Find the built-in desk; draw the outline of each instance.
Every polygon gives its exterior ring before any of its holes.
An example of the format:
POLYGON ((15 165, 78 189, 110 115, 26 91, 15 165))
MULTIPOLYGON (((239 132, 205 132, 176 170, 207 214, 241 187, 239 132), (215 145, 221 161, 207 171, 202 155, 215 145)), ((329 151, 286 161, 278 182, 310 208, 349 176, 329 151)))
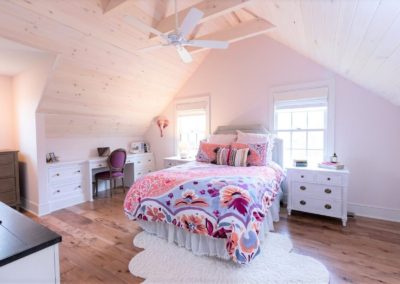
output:
POLYGON ((58 245, 61 241, 61 236, 56 233, 37 223, 1 202, 0 203, 0 283, 60 283, 60 278, 58 245))
MULTIPOLYGON (((64 208, 87 201, 93 201, 93 188, 94 174, 98 172, 107 170, 107 158, 98 157, 86 160, 64 161, 48 164, 47 175, 47 182, 49 198, 49 212, 64 208)), ((150 153, 142 153, 140 154, 128 154, 126 162, 124 182, 126 187, 130 187, 135 180, 146 174, 155 170, 154 154, 150 153)), ((105 183, 99 185, 99 191, 110 186, 105 183)))

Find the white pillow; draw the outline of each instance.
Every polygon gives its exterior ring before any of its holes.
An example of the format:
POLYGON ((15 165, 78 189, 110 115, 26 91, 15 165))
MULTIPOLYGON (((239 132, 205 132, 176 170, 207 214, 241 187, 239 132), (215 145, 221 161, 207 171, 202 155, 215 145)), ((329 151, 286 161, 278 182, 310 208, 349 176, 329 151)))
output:
POLYGON ((218 144, 230 144, 236 141, 237 135, 233 134, 213 134, 209 137, 208 141, 209 143, 218 144))
POLYGON ((248 144, 255 144, 266 143, 267 145, 267 161, 270 162, 272 161, 272 155, 274 144, 275 135, 271 133, 266 134, 250 133, 245 133, 239 130, 237 130, 237 143, 248 144))
POLYGON ((250 144, 264 143, 268 143, 270 140, 270 134, 265 134, 249 133, 245 133, 239 130, 237 130, 237 143, 250 144))

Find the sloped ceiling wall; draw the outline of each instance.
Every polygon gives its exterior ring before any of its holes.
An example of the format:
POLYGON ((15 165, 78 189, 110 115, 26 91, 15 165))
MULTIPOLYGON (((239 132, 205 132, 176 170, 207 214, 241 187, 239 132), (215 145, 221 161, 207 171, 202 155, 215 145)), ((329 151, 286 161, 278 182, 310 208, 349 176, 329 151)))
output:
POLYGON ((26 1, 0 1, 0 36, 37 48, 58 53, 59 59, 49 81, 38 109, 39 113, 46 113, 46 133, 47 137, 76 136, 141 136, 152 120, 164 107, 201 62, 206 53, 196 55, 192 64, 182 64, 173 50, 137 55, 133 51, 148 44, 148 36, 123 22, 122 18, 126 11, 139 15, 143 20, 150 21, 154 19, 154 15, 150 16, 143 11, 153 9, 144 1, 126 3, 123 10, 116 10, 109 14, 103 14, 101 2, 96 0, 70 1, 48 1, 44 0, 26 1), (143 4, 143 10, 137 7, 143 4))
POLYGON ((277 27, 267 35, 300 53, 383 97, 395 104, 400 105, 400 82, 397 77, 400 70, 400 1, 396 0, 338 0, 332 1, 292 0, 288 1, 270 0, 266 1, 258 0, 252 2, 254 10, 260 17, 264 17, 277 27))

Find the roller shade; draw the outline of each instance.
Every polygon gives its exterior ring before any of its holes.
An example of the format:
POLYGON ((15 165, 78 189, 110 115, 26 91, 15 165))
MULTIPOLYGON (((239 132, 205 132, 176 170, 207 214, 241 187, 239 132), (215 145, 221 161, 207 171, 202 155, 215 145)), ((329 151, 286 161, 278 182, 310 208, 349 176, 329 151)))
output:
POLYGON ((306 89, 292 91, 276 93, 274 95, 274 105, 275 109, 279 110, 279 109, 315 107, 322 107, 327 106, 328 102, 328 97, 329 91, 327 87, 320 87, 322 88, 306 89))

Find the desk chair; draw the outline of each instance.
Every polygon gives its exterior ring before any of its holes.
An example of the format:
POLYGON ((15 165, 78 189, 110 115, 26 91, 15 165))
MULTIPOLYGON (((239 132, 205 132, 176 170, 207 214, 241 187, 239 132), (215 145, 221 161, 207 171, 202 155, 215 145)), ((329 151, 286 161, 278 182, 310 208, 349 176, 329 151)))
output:
POLYGON ((116 180, 122 179, 122 185, 125 194, 124 175, 124 169, 127 155, 125 149, 115 149, 108 157, 107 162, 109 170, 101 172, 95 174, 95 195, 97 198, 98 192, 98 180, 110 180, 110 195, 112 198, 112 189, 116 187, 116 180), (112 181, 115 184, 112 187, 112 181))

